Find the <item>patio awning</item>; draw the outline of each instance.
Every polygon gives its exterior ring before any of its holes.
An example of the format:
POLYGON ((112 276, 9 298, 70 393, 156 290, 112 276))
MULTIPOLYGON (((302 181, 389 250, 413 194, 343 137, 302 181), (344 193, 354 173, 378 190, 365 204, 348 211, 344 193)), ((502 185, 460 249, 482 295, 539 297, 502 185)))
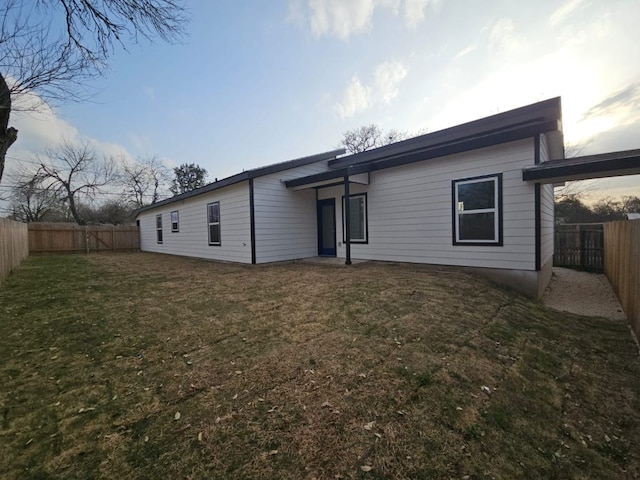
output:
MULTIPOLYGON (((335 177, 336 170, 332 172, 324 172, 321 174, 313 175, 285 182, 287 187, 288 187, 295 191, 304 189, 315 188, 325 188, 338 185, 344 185, 344 176, 335 177), (328 176, 323 174, 325 173, 330 173, 333 175, 327 175, 331 178, 326 178, 328 176)), ((369 183, 369 175, 368 171, 363 173, 348 175, 349 183, 355 184, 368 185, 369 183)))
POLYGON ((559 183, 569 181, 640 174, 640 149, 615 152, 548 161, 530 168, 523 169, 522 174, 523 181, 533 181, 537 183, 559 183))

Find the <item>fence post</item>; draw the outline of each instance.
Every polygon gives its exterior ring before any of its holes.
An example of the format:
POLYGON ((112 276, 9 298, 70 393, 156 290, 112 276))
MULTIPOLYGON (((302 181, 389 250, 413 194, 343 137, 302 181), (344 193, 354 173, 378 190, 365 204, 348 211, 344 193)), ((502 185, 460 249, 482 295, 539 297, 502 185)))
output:
POLYGON ((89 243, 89 239, 88 226, 85 225, 85 239, 86 253, 89 254, 90 252, 89 243))

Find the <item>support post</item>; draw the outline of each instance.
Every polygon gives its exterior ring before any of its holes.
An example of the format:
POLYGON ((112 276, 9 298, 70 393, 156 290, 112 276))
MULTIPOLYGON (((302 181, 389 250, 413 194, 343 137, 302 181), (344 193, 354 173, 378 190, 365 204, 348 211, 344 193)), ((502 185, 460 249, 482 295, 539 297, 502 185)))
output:
POLYGON ((344 235, 345 239, 346 255, 345 265, 351 265, 351 250, 350 227, 350 192, 349 175, 347 174, 344 178, 344 217, 345 215, 344 222, 345 230, 344 235))

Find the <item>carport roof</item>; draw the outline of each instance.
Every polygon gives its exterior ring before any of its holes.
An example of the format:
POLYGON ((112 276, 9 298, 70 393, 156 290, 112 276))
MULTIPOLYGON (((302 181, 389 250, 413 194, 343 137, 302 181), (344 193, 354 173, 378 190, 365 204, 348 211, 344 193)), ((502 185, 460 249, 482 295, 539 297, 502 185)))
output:
POLYGON ((640 149, 630 150, 548 161, 530 168, 523 169, 523 181, 534 181, 540 183, 557 183, 568 181, 629 175, 640 174, 640 149))

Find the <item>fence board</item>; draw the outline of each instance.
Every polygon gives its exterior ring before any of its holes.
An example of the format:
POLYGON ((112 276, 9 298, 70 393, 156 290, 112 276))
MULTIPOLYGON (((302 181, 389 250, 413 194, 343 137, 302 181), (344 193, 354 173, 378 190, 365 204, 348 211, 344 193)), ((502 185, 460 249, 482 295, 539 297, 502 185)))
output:
POLYGON ((630 220, 626 221, 611 222, 604 224, 605 248, 605 274, 609 280, 624 310, 628 320, 638 339, 640 339, 640 220, 630 220))
POLYGON ((0 217, 0 285, 14 269, 18 267, 21 263, 29 255, 28 230, 26 224, 5 219, 0 217))
POLYGON ((139 234, 137 226, 110 226, 96 225, 82 226, 74 224, 56 223, 29 223, 29 248, 32 253, 85 253, 111 251, 115 252, 122 251, 133 251, 139 249, 139 234))
POLYGON ((554 250, 554 266, 576 268, 593 272, 604 272, 604 237, 602 224, 572 224, 570 225, 557 225, 555 229, 554 250))

